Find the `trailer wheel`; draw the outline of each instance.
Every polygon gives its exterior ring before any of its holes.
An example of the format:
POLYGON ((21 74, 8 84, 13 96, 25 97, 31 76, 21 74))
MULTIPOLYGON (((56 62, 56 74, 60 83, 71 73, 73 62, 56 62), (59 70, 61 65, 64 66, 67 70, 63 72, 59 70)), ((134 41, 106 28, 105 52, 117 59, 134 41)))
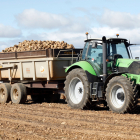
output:
POLYGON ((132 111, 135 107, 137 103, 138 99, 138 91, 136 85, 134 84, 134 80, 133 82, 127 78, 123 76, 117 76, 113 78, 109 81, 109 82, 107 86, 106 93, 106 97, 107 103, 111 111, 118 113, 123 113, 130 112, 128 113, 132 112, 132 111))
POLYGON ((10 100, 10 95, 11 85, 8 83, 2 83, 4 84, 0 84, 0 103, 8 103, 11 99, 10 100))
POLYGON ((78 109, 85 109, 91 107, 91 102, 89 96, 90 98, 89 91, 90 93, 89 83, 85 72, 84 71, 84 70, 78 68, 76 69, 75 69, 69 72, 69 73, 66 78, 65 85, 65 89, 64 87, 66 98, 66 100, 68 104, 71 108, 78 109))
POLYGON ((12 102, 16 104, 25 103, 25 102, 27 98, 26 88, 23 84, 19 83, 17 83, 13 85, 11 89, 11 98, 12 102))

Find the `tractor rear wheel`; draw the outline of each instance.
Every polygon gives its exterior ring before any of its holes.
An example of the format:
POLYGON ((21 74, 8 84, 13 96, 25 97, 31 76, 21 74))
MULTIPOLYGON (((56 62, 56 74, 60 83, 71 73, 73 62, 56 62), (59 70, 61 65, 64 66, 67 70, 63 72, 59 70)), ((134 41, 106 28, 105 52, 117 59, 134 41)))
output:
POLYGON ((120 113, 132 112, 137 103, 138 97, 138 91, 135 84, 134 85, 134 80, 133 82, 127 78, 123 76, 117 76, 113 78, 109 81, 109 82, 107 86, 106 93, 106 100, 109 107, 113 112, 120 113))
POLYGON ((65 89, 64 87, 65 92, 66 100, 68 104, 71 108, 78 109, 85 109, 90 107, 91 106, 91 102, 89 96, 90 98, 89 92, 90 94, 90 90, 89 86, 90 87, 86 74, 83 69, 78 68, 76 69, 75 69, 69 72, 69 73, 66 78, 65 85, 65 89))

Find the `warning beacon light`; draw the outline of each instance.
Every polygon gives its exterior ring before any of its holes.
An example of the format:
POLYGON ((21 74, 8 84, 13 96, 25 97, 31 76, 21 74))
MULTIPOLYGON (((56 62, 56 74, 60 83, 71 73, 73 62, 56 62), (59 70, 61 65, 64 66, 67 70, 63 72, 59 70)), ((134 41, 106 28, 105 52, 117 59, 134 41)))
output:
POLYGON ((118 39, 119 34, 116 34, 116 35, 118 39))
POLYGON ((86 32, 85 34, 86 34, 88 40, 88 34, 90 33, 86 32))

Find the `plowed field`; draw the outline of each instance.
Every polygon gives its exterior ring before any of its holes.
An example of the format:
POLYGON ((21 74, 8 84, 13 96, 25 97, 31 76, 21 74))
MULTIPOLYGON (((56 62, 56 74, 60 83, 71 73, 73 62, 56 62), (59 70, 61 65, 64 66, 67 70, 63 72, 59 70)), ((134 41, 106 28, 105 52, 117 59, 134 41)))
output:
POLYGON ((113 113, 106 108, 100 107, 96 108, 96 110, 74 110, 69 107, 64 103, 34 103, 29 99, 27 103, 18 105, 7 103, 9 104, 0 105, 0 140, 6 140, 4 139, 13 140, 70 140, 74 139, 79 140, 83 140, 81 139, 88 140, 118 140, 122 139, 131 140, 129 139, 140 140, 140 118, 139 111, 140 107, 138 105, 138 110, 136 110, 134 114, 117 114, 113 113))

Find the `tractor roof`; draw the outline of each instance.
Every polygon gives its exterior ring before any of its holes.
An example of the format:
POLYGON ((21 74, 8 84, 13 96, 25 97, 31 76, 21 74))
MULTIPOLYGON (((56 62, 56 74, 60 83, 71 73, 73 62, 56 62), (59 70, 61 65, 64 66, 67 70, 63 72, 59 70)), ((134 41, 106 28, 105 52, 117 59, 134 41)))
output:
MULTIPOLYGON (((106 40, 110 42, 110 41, 121 42, 126 42, 127 40, 128 39, 120 38, 106 38, 106 40)), ((94 40, 95 41, 102 41, 102 39, 100 38, 93 38, 95 39, 91 38, 89 39, 85 39, 84 41, 86 42, 94 40)))

